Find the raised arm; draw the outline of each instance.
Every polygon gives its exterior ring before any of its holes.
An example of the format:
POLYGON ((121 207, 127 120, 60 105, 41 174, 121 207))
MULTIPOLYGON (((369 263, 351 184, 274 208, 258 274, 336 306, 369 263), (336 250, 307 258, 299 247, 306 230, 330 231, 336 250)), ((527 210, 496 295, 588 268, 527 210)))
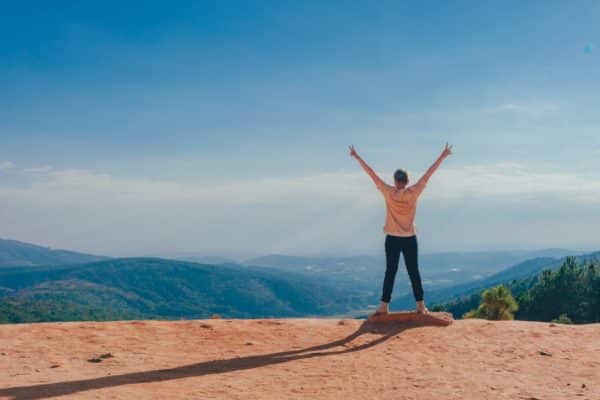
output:
POLYGON ((355 149, 353 145, 349 147, 350 151, 350 156, 356 158, 365 172, 371 177, 377 187, 380 187, 385 184, 378 176, 373 170, 358 154, 355 149))
POLYGON ((437 159, 429 168, 425 173, 419 180, 416 184, 422 187, 426 184, 429 179, 435 172, 441 164, 448 156, 452 154, 452 146, 446 143, 445 148, 437 159))

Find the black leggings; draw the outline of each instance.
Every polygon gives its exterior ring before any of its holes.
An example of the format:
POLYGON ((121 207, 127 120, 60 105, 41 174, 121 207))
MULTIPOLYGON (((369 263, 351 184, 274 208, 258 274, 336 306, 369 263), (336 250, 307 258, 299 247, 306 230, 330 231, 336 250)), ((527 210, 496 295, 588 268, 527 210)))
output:
POLYGON ((416 236, 406 237, 402 237, 386 235, 385 243, 386 259, 387 264, 383 287, 382 301, 388 303, 390 302, 396 274, 398 268, 400 253, 403 253, 407 271, 409 275, 415 300, 418 301, 423 301, 423 291, 418 266, 418 246, 416 236))

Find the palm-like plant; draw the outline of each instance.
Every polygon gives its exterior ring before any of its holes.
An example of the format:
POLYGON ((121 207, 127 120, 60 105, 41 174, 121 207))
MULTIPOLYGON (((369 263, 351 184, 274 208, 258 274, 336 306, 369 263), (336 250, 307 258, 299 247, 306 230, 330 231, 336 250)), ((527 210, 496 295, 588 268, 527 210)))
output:
POLYGON ((482 294, 481 303, 478 308, 467 313, 462 317, 467 318, 484 318, 490 320, 510 320, 514 319, 514 312, 518 310, 518 305, 511 293, 510 290, 503 285, 501 285, 485 290, 482 294))

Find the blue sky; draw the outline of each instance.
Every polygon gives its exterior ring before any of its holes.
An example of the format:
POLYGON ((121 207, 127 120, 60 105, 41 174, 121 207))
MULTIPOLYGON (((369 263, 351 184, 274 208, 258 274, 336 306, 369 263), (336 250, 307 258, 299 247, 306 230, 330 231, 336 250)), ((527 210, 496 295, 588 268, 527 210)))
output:
POLYGON ((107 2, 59 2, 4 6, 0 24, 0 236, 89 251, 126 255, 181 251, 242 256, 274 252, 301 254, 379 252, 382 240, 383 206, 370 181, 346 153, 351 142, 386 180, 397 166, 407 168, 413 176, 422 173, 448 140, 455 145, 455 153, 432 182, 417 215, 424 250, 473 250, 556 246, 600 249, 594 230, 600 220, 599 168, 600 164, 600 3, 595 1, 433 2, 249 2, 107 2))

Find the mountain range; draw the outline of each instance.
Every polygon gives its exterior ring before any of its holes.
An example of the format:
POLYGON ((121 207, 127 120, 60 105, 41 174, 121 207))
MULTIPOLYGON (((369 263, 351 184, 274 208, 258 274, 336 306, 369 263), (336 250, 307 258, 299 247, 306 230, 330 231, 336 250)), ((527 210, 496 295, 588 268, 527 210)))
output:
MULTIPOLYGON (((492 276, 510 266, 541 257, 554 259, 576 254, 574 251, 562 249, 547 249, 544 250, 447 253, 433 253, 420 255, 419 263, 423 283, 428 291, 436 291, 464 284, 473 284, 492 276)), ((385 258, 383 254, 379 256, 366 255, 343 257, 304 257, 281 255, 270 255, 244 261, 242 265, 248 265, 296 273, 317 278, 321 281, 330 283, 345 290, 369 295, 374 298, 378 296, 385 271, 385 258)), ((412 292, 401 261, 400 271, 396 280, 394 291, 396 298, 412 292)))
MULTIPOLYGON (((509 284, 515 281, 520 281, 536 276, 545 270, 554 270, 558 268, 566 261, 566 257, 553 258, 551 257, 539 257, 522 262, 501 271, 483 279, 436 290, 429 291, 427 294, 427 301, 432 304, 451 301, 459 297, 469 296, 478 293, 487 288, 501 284, 509 284)), ((583 262, 591 260, 600 260, 600 252, 593 252, 574 257, 579 262, 583 262)), ((412 299, 409 295, 405 295, 394 301, 394 305, 401 307, 405 307, 413 303, 412 299)))
POLYGON ((216 314, 232 317, 251 317, 325 315, 345 313, 361 304, 355 296, 345 294, 335 288, 304 277, 248 268, 206 265, 188 262, 150 258, 126 258, 74 265, 50 267, 28 267, 0 269, 0 320, 14 322, 46 320, 66 320, 152 318, 170 319, 187 318, 206 318, 216 314))
POLYGON ((108 259, 108 257, 87 254, 64 250, 58 250, 13 240, 0 239, 0 268, 18 266, 38 266, 75 264, 98 261, 108 259))
MULTIPOLYGON (((385 264, 382 257, 365 255, 350 257, 304 257, 273 255, 247 260, 239 264, 223 258, 204 259, 216 264, 157 258, 111 258, 43 247, 10 240, 1 240, 0 245, 0 321, 9 322, 77 320, 101 320, 143 318, 175 319, 180 318, 204 318, 216 314, 232 317, 238 317, 363 315, 370 305, 377 303, 385 264)), ((574 253, 568 250, 549 249, 539 251, 424 254, 421 258, 421 267, 428 304, 444 302, 457 296, 469 294, 496 284, 533 275, 544 269, 558 267, 565 256, 574 253), (512 264, 514 261, 537 255, 544 255, 512 264)), ((412 308, 414 304, 407 279, 401 272, 397 279, 393 308, 412 308)), ((597 257, 598 252, 584 257, 597 257)))

